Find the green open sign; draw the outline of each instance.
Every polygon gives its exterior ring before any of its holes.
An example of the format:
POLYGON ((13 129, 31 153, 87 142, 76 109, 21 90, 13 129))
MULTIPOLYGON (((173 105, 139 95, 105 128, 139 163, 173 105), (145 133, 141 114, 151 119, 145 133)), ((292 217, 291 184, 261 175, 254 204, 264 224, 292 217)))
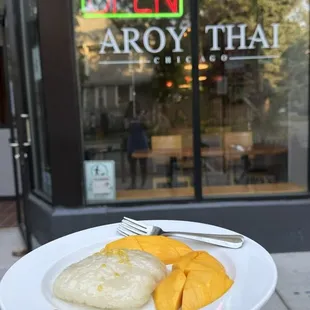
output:
POLYGON ((120 18, 124 19, 131 18, 175 18, 183 16, 183 4, 184 0, 129 0, 125 1, 119 0, 81 0, 81 11, 84 18, 120 18))

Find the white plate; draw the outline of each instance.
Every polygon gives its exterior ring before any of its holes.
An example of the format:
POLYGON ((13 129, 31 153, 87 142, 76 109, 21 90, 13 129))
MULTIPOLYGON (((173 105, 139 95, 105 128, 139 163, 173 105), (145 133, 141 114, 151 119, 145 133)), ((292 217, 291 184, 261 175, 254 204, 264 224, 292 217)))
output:
MULTIPOLYGON (((15 263, 5 275, 0 284, 0 310, 15 310, 19 309, 36 310, 80 310, 91 309, 63 302, 53 297, 52 292, 52 284, 57 275, 67 266, 84 258, 105 246, 108 242, 120 238, 116 231, 117 223, 86 230, 63 237, 38 248, 15 263)), ((277 271, 273 259, 265 249, 247 237, 244 246, 240 249, 235 250, 222 248, 201 243, 183 240, 184 242, 194 249, 207 251, 218 259, 225 267, 228 274, 235 282, 231 289, 222 297, 203 309, 210 310, 258 310, 267 302, 274 292, 277 280, 277 271)), ((234 232, 218 227, 199 223, 176 221, 146 221, 151 224, 159 226, 166 230, 222 234, 234 232)), ((143 310, 155 310, 152 300, 143 310)))

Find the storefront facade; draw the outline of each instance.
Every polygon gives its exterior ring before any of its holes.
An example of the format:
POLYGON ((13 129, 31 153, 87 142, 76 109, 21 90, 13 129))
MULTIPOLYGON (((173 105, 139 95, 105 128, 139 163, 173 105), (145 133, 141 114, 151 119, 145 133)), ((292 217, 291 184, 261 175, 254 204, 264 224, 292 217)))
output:
POLYGON ((14 85, 13 125, 17 128, 16 142, 23 187, 20 209, 24 215, 21 220, 28 242, 33 235, 41 244, 75 231, 120 220, 124 215, 139 219, 153 218, 197 221, 226 227, 252 237, 274 252, 309 250, 310 225, 309 164, 309 8, 305 1, 248 1, 133 0, 77 1, 14 0, 6 3, 6 37, 7 85, 14 85))

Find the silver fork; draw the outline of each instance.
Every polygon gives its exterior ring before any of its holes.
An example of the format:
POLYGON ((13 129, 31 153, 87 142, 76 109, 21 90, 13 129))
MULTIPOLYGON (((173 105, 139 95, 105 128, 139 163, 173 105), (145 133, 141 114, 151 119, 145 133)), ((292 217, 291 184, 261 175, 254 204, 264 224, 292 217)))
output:
POLYGON ((120 234, 125 236, 136 235, 160 235, 176 237, 199 241, 214 245, 223 247, 236 249, 242 247, 245 238, 241 235, 233 234, 229 235, 213 234, 193 233, 189 232, 183 232, 171 231, 167 232, 162 230, 160 227, 148 225, 126 217, 124 217, 122 221, 119 225, 117 230, 120 234))

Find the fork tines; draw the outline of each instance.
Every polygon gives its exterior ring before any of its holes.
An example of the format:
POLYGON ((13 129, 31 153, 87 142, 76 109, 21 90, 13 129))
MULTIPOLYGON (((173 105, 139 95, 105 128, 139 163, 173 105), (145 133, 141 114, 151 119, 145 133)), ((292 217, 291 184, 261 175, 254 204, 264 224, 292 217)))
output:
POLYGON ((118 232, 123 235, 127 236, 132 235, 147 235, 148 233, 148 228, 147 226, 136 221, 132 219, 125 217, 124 218, 118 227, 118 232))
POLYGON ((124 217, 122 221, 122 223, 126 223, 126 224, 135 226, 147 231, 148 226, 143 224, 143 223, 137 221, 129 218, 128 217, 124 217))

